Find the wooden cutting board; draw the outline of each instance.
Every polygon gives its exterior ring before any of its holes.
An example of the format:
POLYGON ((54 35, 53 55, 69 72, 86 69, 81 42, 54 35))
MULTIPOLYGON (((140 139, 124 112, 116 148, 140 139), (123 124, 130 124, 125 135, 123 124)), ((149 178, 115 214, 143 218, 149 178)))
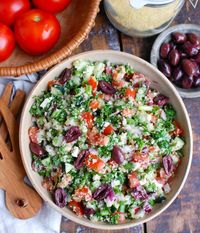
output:
POLYGON ((24 183, 24 178, 26 175, 21 159, 19 150, 18 133, 19 133, 17 119, 19 113, 23 105, 25 98, 25 93, 18 89, 11 103, 10 98, 12 94, 12 90, 13 88, 12 84, 8 84, 5 89, 4 92, 0 98, 0 188, 5 189, 5 199, 6 205, 11 214, 16 217, 21 219, 25 219, 33 217, 40 209, 42 205, 42 200, 35 190, 28 185, 24 183))

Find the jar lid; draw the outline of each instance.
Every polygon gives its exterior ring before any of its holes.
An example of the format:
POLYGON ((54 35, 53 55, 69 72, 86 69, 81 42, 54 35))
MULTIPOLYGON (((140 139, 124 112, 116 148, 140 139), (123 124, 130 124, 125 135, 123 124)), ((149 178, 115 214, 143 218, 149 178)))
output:
POLYGON ((168 4, 172 3, 173 2, 177 0, 129 0, 130 5, 134 8, 137 9, 139 9, 146 5, 150 7, 158 7, 168 4))

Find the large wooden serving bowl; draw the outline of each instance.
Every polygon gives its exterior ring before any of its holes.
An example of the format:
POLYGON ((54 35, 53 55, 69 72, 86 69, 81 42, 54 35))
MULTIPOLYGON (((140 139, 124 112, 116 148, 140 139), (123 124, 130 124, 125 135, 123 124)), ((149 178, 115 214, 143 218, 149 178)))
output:
POLYGON ((48 202, 50 206, 66 217, 80 224, 90 227, 110 230, 128 228, 148 221, 157 216, 165 210, 175 199, 183 187, 184 184, 188 175, 192 159, 192 155, 193 143, 191 126, 188 114, 181 98, 175 88, 167 78, 163 74, 150 64, 143 60, 135 56, 125 53, 114 51, 104 50, 88 52, 73 56, 56 66, 43 76, 43 77, 35 86, 29 96, 24 107, 21 117, 19 139, 20 137, 20 147, 22 159, 25 169, 30 180, 34 187, 44 200, 48 202), (129 64, 133 67, 135 71, 142 73, 148 77, 151 82, 151 86, 170 98, 170 100, 177 113, 177 118, 184 131, 185 141, 186 142, 183 151, 184 155, 181 163, 177 171, 171 186, 172 190, 167 196, 166 201, 154 207, 152 213, 149 214, 142 218, 126 223, 115 225, 97 222, 93 222, 81 217, 76 216, 69 208, 60 208, 54 204, 52 197, 48 191, 42 187, 41 183, 42 179, 37 173, 32 170, 31 165, 32 158, 29 146, 29 141, 28 130, 32 125, 32 119, 29 110, 34 101, 33 97, 37 95, 41 95, 42 91, 46 90, 48 82, 58 76, 62 71, 66 67, 70 68, 72 62, 77 59, 96 61, 103 61, 107 60, 114 63, 125 64, 129 64))
POLYGON ((10 58, 0 64, 0 76, 19 76, 23 74, 28 74, 46 69, 58 63, 71 54, 73 50, 79 46, 86 38, 94 25, 95 18, 99 10, 99 5, 101 0, 72 0, 70 6, 60 13, 56 15, 61 24, 61 36, 54 48, 53 48, 47 53, 41 56, 33 56, 29 55, 24 52, 17 46, 12 54, 10 58))

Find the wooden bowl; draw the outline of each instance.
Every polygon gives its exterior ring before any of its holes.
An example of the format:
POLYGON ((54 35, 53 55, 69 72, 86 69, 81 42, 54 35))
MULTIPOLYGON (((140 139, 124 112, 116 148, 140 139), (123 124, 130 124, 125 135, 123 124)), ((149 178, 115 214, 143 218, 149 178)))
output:
POLYGON ((48 202, 50 206, 71 220, 83 225, 90 227, 110 230, 128 228, 148 221, 157 216, 167 208, 175 199, 183 187, 189 172, 190 166, 191 166, 193 145, 192 132, 191 126, 188 114, 181 98, 175 88, 163 74, 150 64, 143 60, 135 56, 125 53, 114 51, 104 50, 106 51, 97 51, 87 52, 73 56, 56 66, 47 73, 43 77, 36 85, 30 94, 24 107, 21 118, 19 135, 20 141, 20 147, 22 159, 25 169, 30 180, 34 187, 44 200, 48 202), (49 192, 41 186, 42 178, 37 173, 32 170, 31 165, 32 158, 29 146, 29 141, 28 130, 32 123, 31 114, 30 116, 29 110, 33 102, 33 96, 40 95, 42 91, 46 90, 47 84, 50 80, 52 80, 61 73, 62 70, 67 67, 71 67, 71 63, 77 59, 82 59, 96 61, 103 61, 107 60, 116 63, 130 64, 134 69, 136 71, 140 72, 149 77, 152 83, 152 86, 169 97, 173 105, 177 112, 177 117, 185 134, 186 143, 184 147, 184 156, 181 164, 174 179, 171 192, 167 196, 166 201, 160 205, 156 205, 151 213, 143 218, 132 221, 124 224, 112 225, 104 223, 94 222, 88 220, 77 216, 70 210, 67 208, 62 209, 55 205, 49 192))
POLYGON ((88 35, 94 24, 96 16, 99 10, 99 5, 101 0, 73 0, 70 5, 70 6, 60 13, 57 16, 61 25, 61 36, 54 48, 53 48, 47 53, 41 56, 33 56, 29 55, 22 50, 17 46, 10 58, 0 64, 0 76, 19 76, 24 74, 28 74, 46 69, 47 69, 58 63, 71 54, 74 49, 78 47, 80 43, 84 41, 88 35))

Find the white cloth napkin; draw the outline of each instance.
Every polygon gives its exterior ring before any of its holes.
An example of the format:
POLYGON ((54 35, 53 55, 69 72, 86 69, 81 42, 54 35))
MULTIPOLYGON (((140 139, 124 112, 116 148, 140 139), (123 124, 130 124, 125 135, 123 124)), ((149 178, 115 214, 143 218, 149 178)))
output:
MULTIPOLYGON (((16 218, 11 215, 5 206, 5 202, 4 191, 0 189, 0 233, 59 233, 60 231, 61 215, 49 207, 47 203, 44 203, 42 208, 37 215, 30 219, 25 220, 21 220, 16 218)), ((39 78, 39 74, 35 74, 27 76, 25 75, 18 78, 9 77, 5 78, 0 77, 0 96, 4 90, 6 83, 10 82, 14 84, 13 96, 18 88, 19 89, 23 90, 27 93, 30 91, 39 78)))

